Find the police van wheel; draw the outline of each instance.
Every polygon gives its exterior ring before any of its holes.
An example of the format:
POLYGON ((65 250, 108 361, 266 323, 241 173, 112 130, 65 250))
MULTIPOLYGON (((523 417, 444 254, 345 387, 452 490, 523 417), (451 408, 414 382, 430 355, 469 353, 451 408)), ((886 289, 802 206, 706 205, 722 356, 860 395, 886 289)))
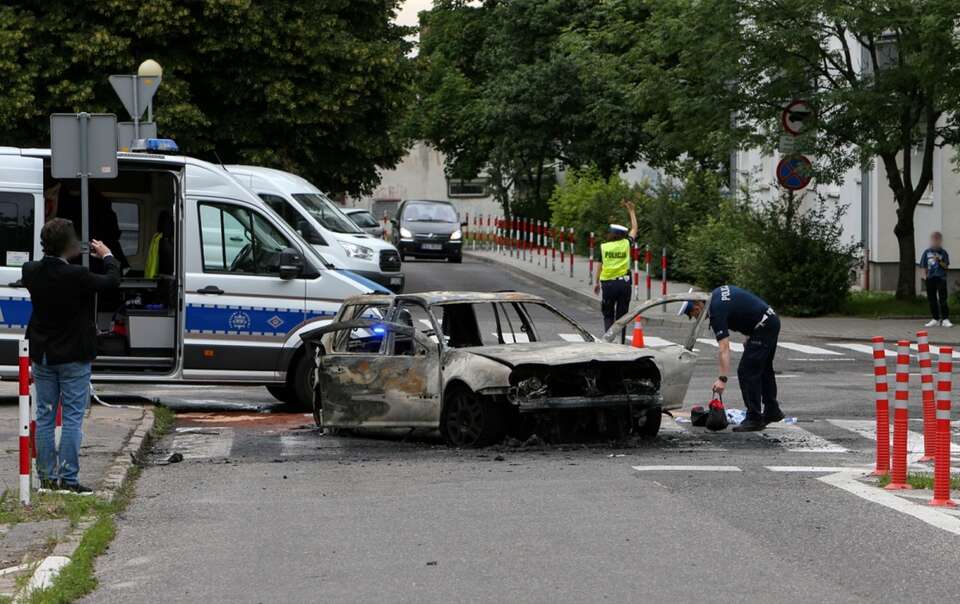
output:
POLYGON ((313 360, 306 355, 301 353, 292 365, 292 375, 287 386, 291 392, 292 396, 290 402, 294 404, 301 410, 307 412, 311 412, 314 410, 315 388, 315 373, 313 364, 313 360))
POLYGON ((280 402, 287 403, 293 402, 293 397, 289 387, 285 384, 281 385, 277 384, 266 385, 266 388, 271 395, 280 402))

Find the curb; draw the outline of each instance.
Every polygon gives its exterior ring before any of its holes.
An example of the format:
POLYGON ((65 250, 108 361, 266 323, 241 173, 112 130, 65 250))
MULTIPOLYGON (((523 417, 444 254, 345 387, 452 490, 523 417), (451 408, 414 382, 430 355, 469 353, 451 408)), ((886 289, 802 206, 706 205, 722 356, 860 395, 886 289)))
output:
MULTIPOLYGON (((93 494, 111 503, 125 483, 134 464, 133 460, 146 450, 150 443, 150 434, 154 426, 155 416, 152 408, 144 407, 144 413, 137 426, 115 457, 113 463, 108 467, 101 488, 93 494)), ((14 601, 21 602, 33 591, 50 587, 60 572, 71 560, 85 533, 94 523, 94 518, 85 518, 57 544, 52 552, 39 563, 25 587, 14 601)))
POLYGON ((500 262, 495 259, 470 252, 464 251, 463 254, 471 258, 485 263, 495 265, 516 275, 526 278, 560 293, 576 298, 580 302, 585 304, 598 311, 601 309, 601 302, 599 298, 561 284, 530 271, 525 270, 506 263, 500 262))

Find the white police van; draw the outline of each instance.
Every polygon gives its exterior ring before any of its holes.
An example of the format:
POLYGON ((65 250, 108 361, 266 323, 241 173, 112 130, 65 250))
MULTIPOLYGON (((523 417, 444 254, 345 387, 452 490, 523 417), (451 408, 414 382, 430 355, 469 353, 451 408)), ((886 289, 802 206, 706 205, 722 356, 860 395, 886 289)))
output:
POLYGON ((404 284, 400 255, 395 246, 388 242, 368 234, 355 224, 337 205, 309 181, 291 173, 269 168, 241 165, 228 165, 227 169, 243 184, 259 196, 323 256, 333 265, 376 282, 396 293, 402 292, 404 284))
MULTIPOLYGON (((329 321, 347 296, 386 290, 366 280, 331 267, 283 219, 221 167, 189 157, 151 153, 118 153, 119 174, 116 178, 91 180, 90 237, 104 240, 126 266, 120 289, 98 296, 97 322, 100 333, 94 371, 95 382, 160 382, 264 384, 279 399, 310 407, 313 399, 311 362, 305 358, 299 334, 320 322, 329 321), (159 274, 144 274, 151 248, 164 250, 159 274), (165 246, 150 245, 159 231, 167 233, 165 246)), ((17 378, 17 340, 23 336, 31 311, 29 293, 20 282, 22 264, 42 257, 39 235, 43 222, 54 217, 71 218, 80 233, 79 179, 57 181, 50 176, 50 150, 0 147, 0 379, 17 378)))

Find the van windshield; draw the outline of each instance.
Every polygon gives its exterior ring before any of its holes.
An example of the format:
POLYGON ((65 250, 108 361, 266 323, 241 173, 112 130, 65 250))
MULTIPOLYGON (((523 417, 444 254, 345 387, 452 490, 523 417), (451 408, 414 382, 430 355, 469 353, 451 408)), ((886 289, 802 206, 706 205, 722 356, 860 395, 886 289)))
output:
POLYGON ((304 209, 325 228, 336 233, 359 234, 363 233, 336 205, 320 193, 301 193, 292 195, 304 209))
POLYGON ((458 222, 457 214, 453 207, 447 204, 441 203, 410 203, 405 208, 403 214, 403 220, 409 222, 435 222, 454 223, 458 222))

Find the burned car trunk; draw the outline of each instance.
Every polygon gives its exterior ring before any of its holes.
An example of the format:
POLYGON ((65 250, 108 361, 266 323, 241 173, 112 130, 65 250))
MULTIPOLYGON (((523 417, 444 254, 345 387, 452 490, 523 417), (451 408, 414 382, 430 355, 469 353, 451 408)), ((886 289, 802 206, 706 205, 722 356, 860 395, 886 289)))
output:
POLYGON ((521 413, 528 413, 553 410, 605 407, 635 407, 638 412, 662 406, 659 371, 652 360, 645 358, 631 361, 605 362, 593 361, 561 365, 525 364, 515 366, 509 377, 508 401, 516 406, 521 413))

